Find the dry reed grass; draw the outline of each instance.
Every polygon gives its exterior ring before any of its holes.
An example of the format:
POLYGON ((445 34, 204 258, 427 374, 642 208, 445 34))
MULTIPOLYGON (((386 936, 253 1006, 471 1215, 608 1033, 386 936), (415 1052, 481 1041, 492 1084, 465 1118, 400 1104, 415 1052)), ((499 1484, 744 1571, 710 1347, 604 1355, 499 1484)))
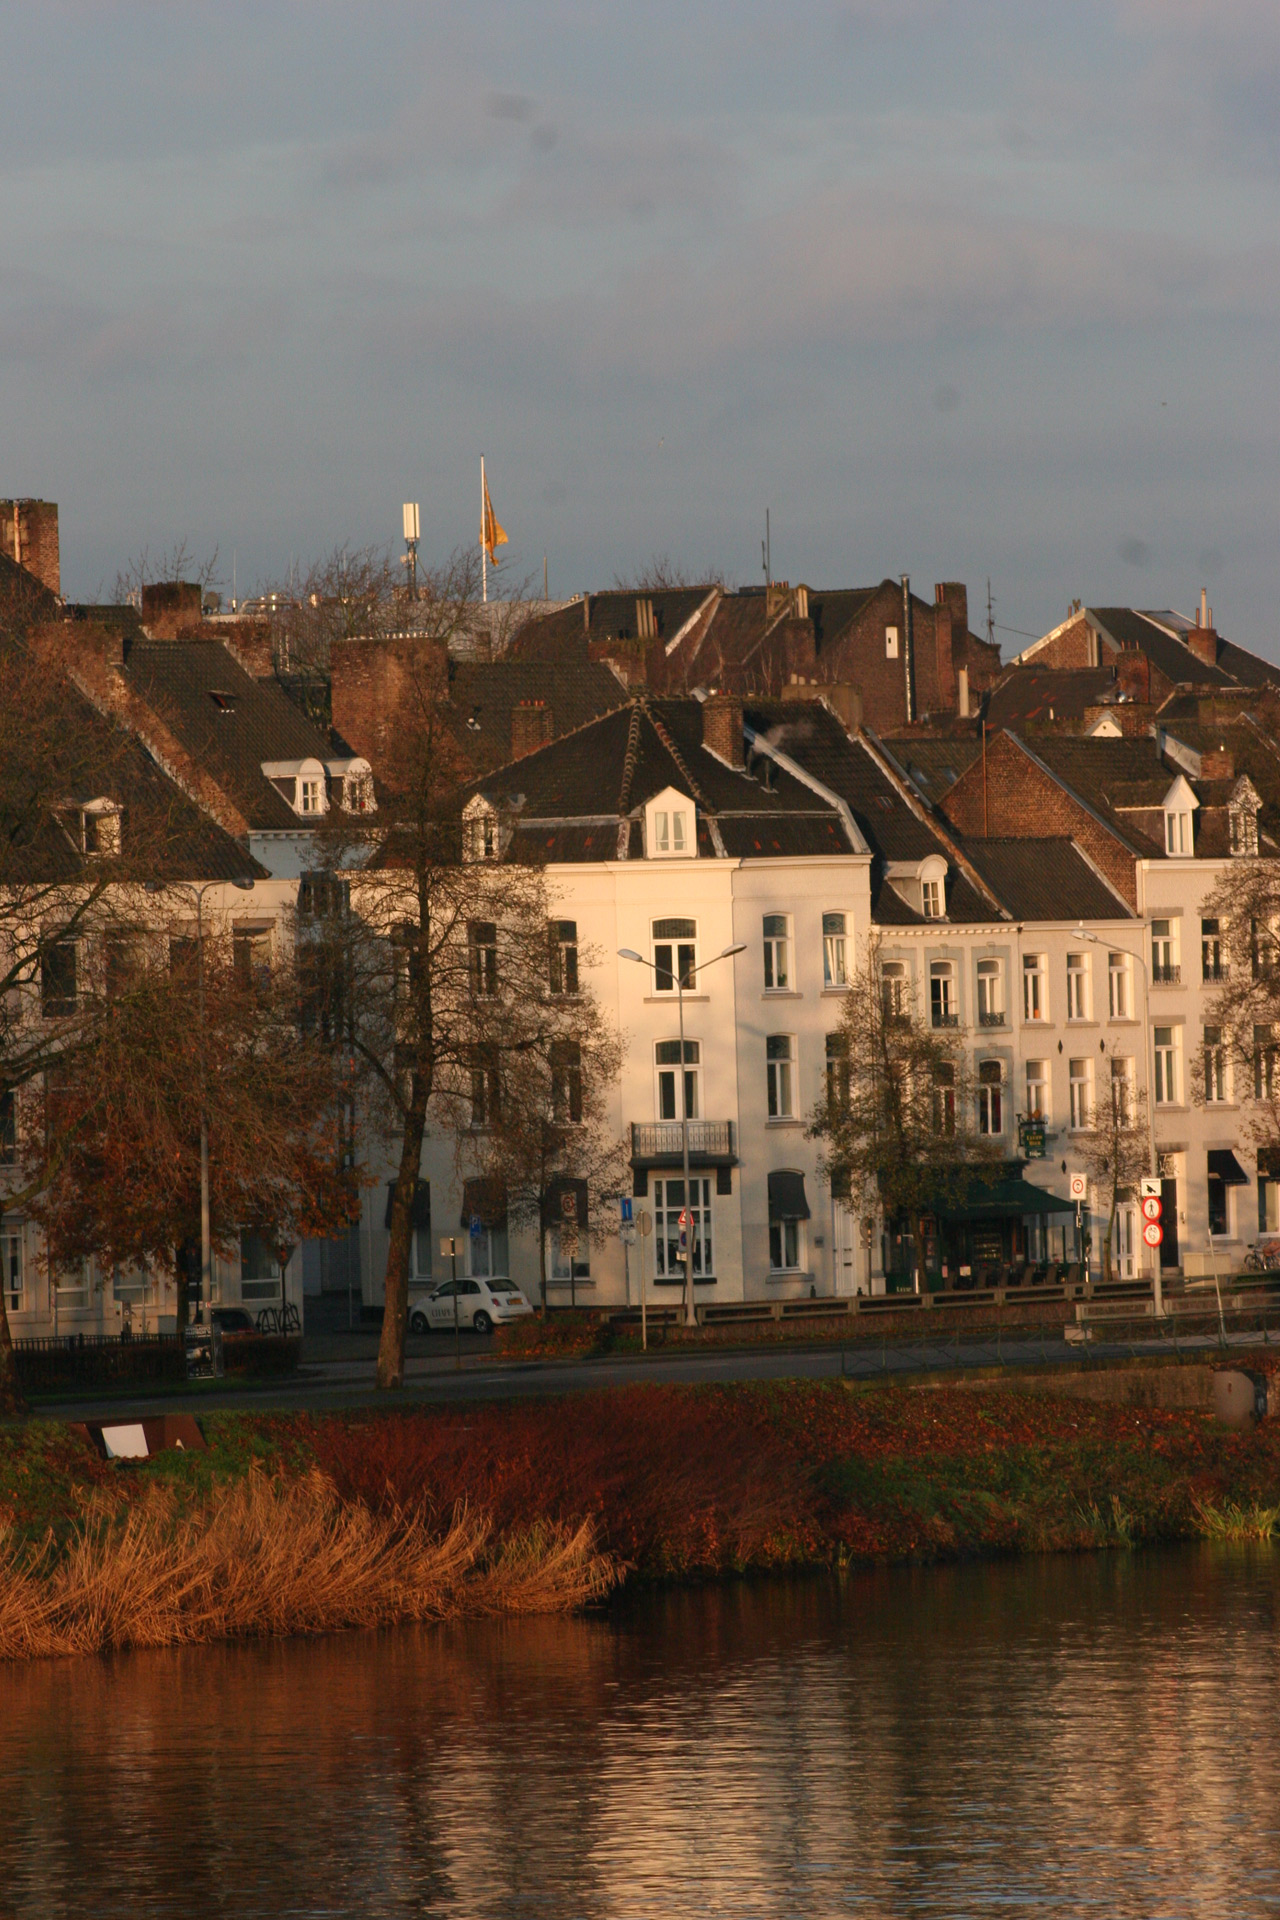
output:
POLYGON ((569 1528, 545 1524, 495 1542, 488 1522, 460 1511, 444 1531, 433 1530, 422 1511, 373 1512, 362 1503, 343 1502, 328 1479, 317 1471, 292 1483, 257 1474, 216 1492, 206 1504, 185 1511, 160 1487, 128 1509, 94 1495, 66 1543, 23 1544, 8 1527, 0 1531, 0 1660, 276 1635, 307 1634, 483 1613, 568 1611, 603 1597, 619 1578, 615 1563, 597 1553, 591 1523, 569 1528))

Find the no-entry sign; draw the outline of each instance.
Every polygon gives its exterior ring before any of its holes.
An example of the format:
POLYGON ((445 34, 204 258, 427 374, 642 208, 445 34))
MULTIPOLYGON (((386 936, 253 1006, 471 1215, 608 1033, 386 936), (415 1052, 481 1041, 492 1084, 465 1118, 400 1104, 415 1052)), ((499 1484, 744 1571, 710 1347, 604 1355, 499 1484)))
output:
POLYGON ((1162 1243, 1163 1235, 1163 1228, 1158 1220, 1147 1220, 1143 1227, 1143 1239, 1146 1245, 1151 1248, 1156 1248, 1162 1243))
POLYGON ((1157 1196, 1149 1196, 1142 1197, 1141 1208, 1144 1219, 1149 1222, 1155 1222, 1160 1220, 1162 1215, 1162 1200, 1157 1196))

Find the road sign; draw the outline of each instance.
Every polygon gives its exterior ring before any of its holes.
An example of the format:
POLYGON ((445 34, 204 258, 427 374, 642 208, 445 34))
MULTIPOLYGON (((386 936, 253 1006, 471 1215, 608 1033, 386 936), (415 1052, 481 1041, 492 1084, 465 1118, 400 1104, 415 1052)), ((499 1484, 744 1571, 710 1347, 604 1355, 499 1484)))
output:
POLYGON ((1159 1196, 1147 1195, 1141 1199, 1141 1209, 1144 1220, 1151 1222, 1160 1221, 1162 1214, 1162 1201, 1159 1196))
POLYGON ((641 1209, 637 1217, 637 1224, 641 1238, 646 1238, 651 1235, 653 1228, 652 1216, 647 1210, 641 1209))
POLYGON ((1163 1238, 1163 1230, 1159 1221, 1153 1220, 1146 1220, 1143 1227, 1143 1239, 1146 1245, 1153 1249, 1161 1245, 1163 1238))
POLYGON ((681 1211, 678 1223, 682 1231, 686 1230, 691 1226, 692 1222, 690 1211, 686 1208, 681 1211))
POLYGON ((629 1226, 633 1219, 633 1205, 632 1196, 619 1196, 620 1214, 620 1221, 623 1226, 629 1226))
POLYGON ((471 1238, 479 1238, 483 1231, 483 1224, 481 1218, 478 1214, 473 1213, 470 1217, 469 1224, 469 1232, 471 1238))
POLYGON ((1140 1194, 1143 1199, 1154 1197, 1159 1199, 1162 1194, 1162 1180, 1158 1177, 1145 1176, 1140 1179, 1140 1194))
POLYGON ((1084 1201, 1087 1197, 1087 1177, 1083 1174, 1073 1174, 1070 1179, 1070 1196, 1073 1201, 1084 1201))

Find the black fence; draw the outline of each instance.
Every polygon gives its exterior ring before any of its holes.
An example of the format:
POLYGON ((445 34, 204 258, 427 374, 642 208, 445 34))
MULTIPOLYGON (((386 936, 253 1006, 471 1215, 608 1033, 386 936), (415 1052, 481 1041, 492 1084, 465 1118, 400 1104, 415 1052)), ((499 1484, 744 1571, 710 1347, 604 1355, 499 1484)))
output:
POLYGON ((170 1381, 179 1382, 185 1378, 185 1358, 183 1346, 173 1335, 154 1334, 119 1336, 77 1334, 16 1339, 13 1344, 18 1375, 26 1392, 46 1392, 72 1387, 101 1387, 119 1384, 145 1384, 170 1381))

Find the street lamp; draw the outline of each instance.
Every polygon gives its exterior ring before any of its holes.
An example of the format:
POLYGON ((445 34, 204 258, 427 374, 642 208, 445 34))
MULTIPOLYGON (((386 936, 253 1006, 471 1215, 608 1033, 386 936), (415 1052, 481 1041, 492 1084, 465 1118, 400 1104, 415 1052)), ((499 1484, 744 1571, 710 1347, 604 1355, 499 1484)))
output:
MULTIPOLYGON (((684 1209, 687 1221, 685 1232, 684 1265, 685 1273, 684 1292, 685 1326, 696 1326, 692 1274, 693 1211, 691 1201, 688 1122, 688 1109, 683 1011, 683 995, 686 983, 677 966, 675 976, 679 1015, 680 1062, 679 1078, 683 1175, 684 1183, 684 1209)), ((621 949, 618 957, 647 967, 657 975, 656 964, 633 950, 621 949)), ((738 943, 727 947, 705 963, 706 967, 745 951, 746 943, 738 943)))
MULTIPOLYGON (((149 881, 145 885, 145 891, 152 896, 175 890, 194 897, 196 902, 196 921, 198 1020, 200 1032, 200 1089, 201 1273, 201 1303, 210 1314, 212 1303, 211 1238, 207 1104, 207 1075, 203 938, 203 899, 208 890, 225 885, 225 881, 211 881, 198 886, 193 883, 149 881)), ((242 891, 251 891, 255 884, 253 878, 234 878, 230 884, 242 891)))
MULTIPOLYGON (((1150 990, 1150 971, 1144 953, 1131 953, 1128 948, 1117 948, 1142 965, 1144 976, 1143 1011, 1144 1063, 1146 1078, 1149 1162, 1151 1178, 1157 1178, 1159 1173, 1154 1133, 1154 1124, 1149 996, 1150 990)), ((1155 1317, 1163 1319, 1164 1309, 1159 1246, 1151 1249, 1153 1271, 1153 1305, 1155 1317)), ((1108 945, 1101 937, 1078 924, 1075 936, 1101 948, 1108 945)))

